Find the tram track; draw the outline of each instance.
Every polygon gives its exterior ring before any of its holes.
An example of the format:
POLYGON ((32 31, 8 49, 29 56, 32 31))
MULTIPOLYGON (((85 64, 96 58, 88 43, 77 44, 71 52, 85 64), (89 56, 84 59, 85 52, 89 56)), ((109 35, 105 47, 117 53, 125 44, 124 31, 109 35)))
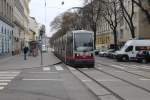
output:
MULTIPOLYGON (((150 79, 150 77, 143 75, 139 74, 129 71, 127 71, 127 70, 115 67, 114 67, 111 65, 106 64, 98 62, 97 63, 106 67, 108 67, 121 71, 126 72, 126 73, 134 75, 139 76, 143 78, 150 79)), ((143 70, 141 71, 146 72, 148 71, 143 71, 143 70)), ((142 70, 138 70, 136 71, 140 71, 142 70)), ((116 65, 119 66, 121 65, 116 65)))
MULTIPOLYGON (((121 100, 126 100, 126 98, 121 96, 121 95, 114 90, 110 87, 109 86, 104 84, 104 83, 99 80, 94 78, 94 76, 89 73, 85 71, 80 68, 76 68, 76 70, 77 70, 84 75, 90 79, 101 87, 102 87, 109 92, 111 92, 109 93, 118 99, 121 100)), ((122 78, 121 78, 117 76, 102 70, 97 68, 93 68, 94 70, 109 76, 114 78, 115 79, 122 81, 122 82, 127 84, 131 86, 132 87, 136 88, 148 94, 150 94, 150 90, 141 86, 140 86, 135 83, 122 78)))
POLYGON ((150 90, 141 86, 138 85, 130 81, 128 81, 124 79, 110 73, 97 68, 94 69, 105 74, 113 77, 120 80, 133 86, 140 89, 145 91, 149 93, 150 93, 150 90))
POLYGON ((114 96, 119 100, 126 100, 118 94, 116 93, 112 90, 100 82, 95 79, 91 76, 87 74, 87 73, 83 71, 78 68, 75 69, 77 70, 84 75, 90 79, 101 87, 102 87, 112 94, 114 96))

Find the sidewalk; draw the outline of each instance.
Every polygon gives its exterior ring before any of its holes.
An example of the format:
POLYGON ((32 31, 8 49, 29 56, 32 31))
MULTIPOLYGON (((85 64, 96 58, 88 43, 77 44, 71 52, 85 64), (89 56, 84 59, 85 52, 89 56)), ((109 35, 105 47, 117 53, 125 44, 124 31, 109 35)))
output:
POLYGON ((53 54, 54 53, 49 52, 47 53, 43 53, 43 65, 41 65, 41 58, 40 53, 37 57, 27 56, 27 60, 24 60, 24 58, 23 54, 17 56, 16 54, 16 56, 12 56, 2 59, 0 59, 0 70, 13 70, 17 69, 32 68, 37 67, 46 66, 58 63, 59 61, 60 63, 60 60, 56 58, 53 54))

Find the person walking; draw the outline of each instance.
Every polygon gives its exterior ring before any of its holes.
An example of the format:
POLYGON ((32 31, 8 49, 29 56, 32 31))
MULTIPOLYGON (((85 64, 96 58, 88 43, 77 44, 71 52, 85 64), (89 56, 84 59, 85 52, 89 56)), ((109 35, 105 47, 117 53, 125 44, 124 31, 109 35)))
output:
POLYGON ((23 50, 24 50, 24 60, 27 60, 27 54, 29 49, 26 45, 23 50))

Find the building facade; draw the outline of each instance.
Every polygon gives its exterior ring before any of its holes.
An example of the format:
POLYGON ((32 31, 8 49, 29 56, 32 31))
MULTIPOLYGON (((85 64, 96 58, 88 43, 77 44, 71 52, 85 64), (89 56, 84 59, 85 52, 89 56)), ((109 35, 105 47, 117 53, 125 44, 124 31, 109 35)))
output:
POLYGON ((18 54, 20 53, 24 46, 26 41, 25 36, 28 32, 29 30, 29 24, 28 26, 29 22, 29 0, 15 0, 14 3, 14 22, 13 20, 14 24, 14 37, 13 41, 14 43, 13 47, 13 51, 18 54))
POLYGON ((29 30, 27 34, 26 33, 26 37, 25 37, 27 42, 34 41, 38 40, 39 33, 40 25, 39 25, 34 17, 29 17, 29 30))
POLYGON ((14 0, 0 0, 0 8, 1 6, 0 13, 0 54, 11 53, 12 49, 13 41, 12 43, 14 30, 13 27, 14 29, 13 20, 13 14, 14 8, 13 10, 14 4, 14 0))

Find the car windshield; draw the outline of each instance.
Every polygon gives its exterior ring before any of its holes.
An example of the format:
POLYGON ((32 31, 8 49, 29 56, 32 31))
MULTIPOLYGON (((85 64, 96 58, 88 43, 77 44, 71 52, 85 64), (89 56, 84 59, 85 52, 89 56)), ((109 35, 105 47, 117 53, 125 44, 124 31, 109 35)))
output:
POLYGON ((78 33, 80 34, 75 34, 74 37, 75 37, 74 44, 74 50, 76 51, 83 52, 92 51, 93 49, 93 35, 88 33, 78 33))

